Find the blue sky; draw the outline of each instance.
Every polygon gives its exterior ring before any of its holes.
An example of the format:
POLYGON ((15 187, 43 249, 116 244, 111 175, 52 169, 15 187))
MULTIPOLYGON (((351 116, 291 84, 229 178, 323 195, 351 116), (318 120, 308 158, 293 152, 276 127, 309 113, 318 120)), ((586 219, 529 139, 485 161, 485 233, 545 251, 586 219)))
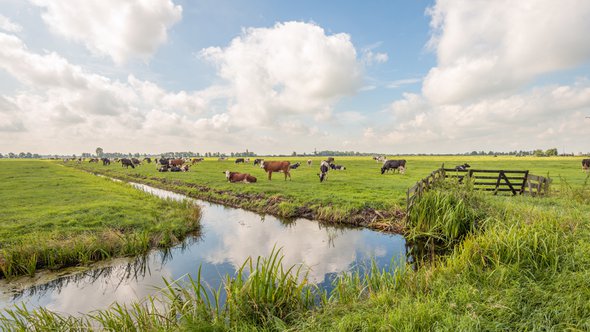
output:
POLYGON ((91 152, 99 145, 106 151, 137 152, 190 151, 253 151, 263 153, 309 152, 322 149, 393 153, 448 153, 481 150, 503 151, 556 148, 576 153, 589 151, 590 101, 590 40, 583 31, 590 31, 590 3, 582 0, 543 1, 468 1, 450 0, 428 1, 236 1, 108 0, 73 3, 63 0, 4 0, 0 5, 0 152, 67 153, 91 152))

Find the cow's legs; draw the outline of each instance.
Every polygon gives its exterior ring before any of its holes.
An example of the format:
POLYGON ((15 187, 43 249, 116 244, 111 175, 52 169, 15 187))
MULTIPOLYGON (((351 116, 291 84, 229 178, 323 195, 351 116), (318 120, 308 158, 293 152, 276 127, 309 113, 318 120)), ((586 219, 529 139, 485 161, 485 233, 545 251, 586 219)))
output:
POLYGON ((285 174, 285 182, 287 178, 288 175, 289 179, 290 180, 291 180, 291 176, 289 171, 288 169, 284 172, 285 174))
POLYGON ((268 174, 268 180, 271 180, 272 171, 269 171, 268 174))

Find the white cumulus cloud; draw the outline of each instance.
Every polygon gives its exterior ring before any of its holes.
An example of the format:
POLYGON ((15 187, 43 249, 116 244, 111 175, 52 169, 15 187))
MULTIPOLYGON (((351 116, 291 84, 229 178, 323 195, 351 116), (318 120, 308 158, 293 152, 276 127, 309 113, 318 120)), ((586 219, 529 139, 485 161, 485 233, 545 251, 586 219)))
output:
POLYGON ((437 66, 431 69, 424 81, 423 92, 428 99, 438 104, 463 102, 496 94, 513 93, 540 75, 576 66, 587 61, 590 56, 590 39, 585 32, 590 31, 590 2, 585 0, 565 0, 561 1, 547 0, 521 1, 501 0, 497 1, 477 0, 439 0, 428 12, 432 19, 433 36, 429 44, 436 52, 438 62, 437 66))
POLYGON ((182 7, 174 4, 171 0, 88 0, 76 2, 65 0, 32 0, 32 3, 44 9, 42 17, 45 22, 53 32, 66 38, 84 44, 89 50, 98 55, 107 55, 120 64, 132 57, 147 59, 167 40, 167 29, 181 19, 182 13, 182 7))
POLYGON ((329 118, 334 104, 340 97, 355 93, 362 82, 362 67, 349 35, 343 33, 327 35, 323 29, 315 24, 298 22, 277 23, 273 28, 247 28, 225 48, 211 47, 201 51, 201 56, 215 64, 218 69, 218 75, 229 83, 233 95, 229 107, 229 111, 235 124, 239 126, 264 125, 273 123, 287 115, 316 114, 316 118, 321 119, 329 118))
POLYGON ((14 33, 19 32, 23 29, 21 26, 13 22, 7 17, 3 15, 0 14, 0 29, 5 31, 14 33))

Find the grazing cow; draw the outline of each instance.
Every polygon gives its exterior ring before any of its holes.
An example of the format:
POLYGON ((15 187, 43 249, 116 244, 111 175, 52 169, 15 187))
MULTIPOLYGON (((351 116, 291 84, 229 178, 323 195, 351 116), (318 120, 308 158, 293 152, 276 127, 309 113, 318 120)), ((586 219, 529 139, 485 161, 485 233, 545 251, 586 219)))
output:
POLYGON ((166 158, 160 158, 157 163, 158 163, 163 166, 169 166, 170 164, 170 159, 166 158))
POLYGON ((103 166, 105 166, 110 165, 111 161, 107 158, 101 158, 102 162, 103 162, 103 166))
POLYGON ((145 161, 148 163, 151 163, 152 161, 150 157, 146 157, 142 160, 145 161))
POLYGON ((203 161, 203 158, 193 158, 192 161, 192 165, 193 165, 199 162, 203 161))
POLYGON ((177 158, 179 159, 175 159, 169 160, 169 164, 172 166, 181 166, 186 162, 181 158, 177 158))
POLYGON ((229 172, 231 171, 227 170, 224 172, 229 183, 230 182, 234 183, 236 182, 253 183, 257 182, 257 178, 247 173, 229 172))
POLYGON ((140 165, 141 165, 141 161, 139 159, 135 158, 131 158, 132 163, 137 166, 140 165))
POLYGON ((300 162, 298 162, 292 165, 290 165, 290 169, 296 169, 301 165, 300 162))
POLYGON ((346 168, 344 166, 340 165, 330 164, 330 168, 334 170, 345 170, 346 168))
POLYGON ((238 158, 235 160, 235 164, 242 163, 246 162, 244 160, 244 158, 238 158))
POLYGON ((121 159, 120 160, 122 167, 125 166, 127 169, 130 165, 132 168, 136 168, 135 167, 133 163, 132 160, 125 158, 121 159))
POLYGON ((584 171, 588 172, 590 168, 590 159, 583 159, 582 162, 582 167, 584 171))
POLYGON ((406 162, 406 160, 387 160, 383 165, 381 169, 381 174, 383 174, 387 171, 392 170, 395 172, 395 170, 397 170, 401 173, 405 172, 406 162))
POLYGON ((463 165, 459 165, 455 167, 455 170, 458 171, 465 171, 468 169, 466 168, 472 167, 469 164, 465 163, 463 165))
POLYGON ((325 161, 322 161, 320 165, 320 172, 322 173, 316 174, 319 176, 320 182, 323 182, 325 180, 327 180, 327 175, 330 168, 330 164, 325 161))
POLYGON ((290 162, 288 161, 262 161, 261 164, 261 168, 263 168, 268 174, 268 179, 271 180, 271 176, 273 172, 280 172, 282 171, 285 175, 285 179, 286 181, 287 177, 287 175, 291 181, 291 176, 289 171, 290 169, 290 162))
POLYGON ((254 166, 256 165, 260 165, 264 160, 265 159, 255 159, 253 164, 254 166))
POLYGON ((307 162, 308 167, 311 167, 312 163, 312 160, 310 159, 308 159, 307 162))

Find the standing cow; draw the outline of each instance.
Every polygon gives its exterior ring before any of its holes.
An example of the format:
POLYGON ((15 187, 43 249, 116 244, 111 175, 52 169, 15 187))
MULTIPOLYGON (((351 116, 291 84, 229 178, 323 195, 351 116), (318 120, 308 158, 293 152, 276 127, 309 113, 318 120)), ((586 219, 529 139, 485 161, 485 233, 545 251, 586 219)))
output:
POLYGON ((308 167, 311 167, 312 163, 312 160, 310 159, 308 159, 307 162, 308 167))
POLYGON ((330 169, 330 164, 326 161, 322 161, 320 165, 320 172, 318 175, 321 183, 322 182, 325 180, 327 180, 327 176, 328 172, 330 169))
POLYGON ((291 176, 289 171, 290 169, 290 162, 288 161, 262 161, 261 164, 261 168, 263 168, 268 174, 268 179, 271 180, 272 173, 275 172, 283 172, 285 176, 285 182, 287 178, 287 175, 291 181, 291 176))
POLYGON ((585 172, 589 173, 588 172, 590 168, 590 159, 583 159, 582 162, 582 168, 585 172))
POLYGON ((235 160, 235 164, 242 163, 246 162, 245 161, 244 158, 238 158, 235 160))
POLYGON ((132 160, 125 158, 121 159, 120 160, 122 167, 125 166, 127 169, 130 165, 133 168, 135 168, 134 163, 133 164, 132 160))
POLYGON ((407 160, 387 160, 383 165, 381 169, 381 174, 383 174, 387 171, 392 170, 395 172, 395 170, 398 170, 401 174, 405 173, 406 161, 407 160))

